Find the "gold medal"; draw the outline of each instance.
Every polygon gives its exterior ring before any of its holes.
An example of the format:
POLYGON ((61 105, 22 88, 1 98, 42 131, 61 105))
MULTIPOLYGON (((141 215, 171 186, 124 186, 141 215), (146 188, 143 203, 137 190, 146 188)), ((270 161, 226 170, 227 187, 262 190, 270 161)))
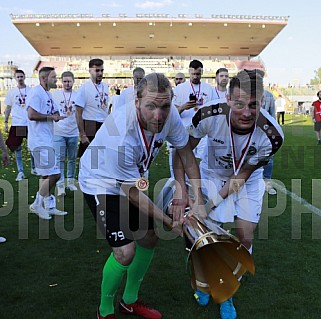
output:
POLYGON ((142 177, 138 179, 135 183, 136 188, 141 191, 147 191, 149 186, 149 180, 143 177, 142 177))

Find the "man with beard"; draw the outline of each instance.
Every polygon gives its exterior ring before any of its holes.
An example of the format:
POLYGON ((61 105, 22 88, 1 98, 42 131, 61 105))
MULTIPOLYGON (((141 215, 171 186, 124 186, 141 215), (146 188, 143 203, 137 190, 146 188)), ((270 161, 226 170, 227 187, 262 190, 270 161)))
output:
MULTIPOLYGON (((143 78, 138 85, 135 106, 128 104, 112 112, 101 127, 82 157, 80 162, 79 184, 91 211, 100 229, 112 248, 113 252, 108 258, 103 270, 103 276, 101 288, 101 301, 97 313, 97 319, 114 319, 114 297, 124 276, 127 275, 125 290, 119 305, 120 312, 131 315, 138 315, 145 318, 158 319, 162 317, 160 312, 147 306, 137 299, 139 288, 152 260, 157 239, 154 229, 154 222, 159 221, 180 233, 180 221, 172 224, 172 220, 161 211, 148 197, 144 192, 148 187, 149 182, 145 174, 164 141, 167 140, 176 148, 196 195, 195 204, 202 204, 202 197, 200 193, 200 178, 198 165, 188 142, 188 134, 182 123, 176 108, 171 106, 172 92, 170 81, 161 73, 152 73, 143 78)), ((206 212, 199 210, 199 216, 204 217, 206 212)))
POLYGON ((219 68, 216 72, 216 76, 215 81, 216 79, 216 87, 214 88, 213 97, 216 101, 216 103, 221 103, 226 102, 227 92, 227 86, 229 82, 229 74, 227 69, 225 68, 219 68))
POLYGON ((66 118, 59 115, 58 105, 54 103, 51 93, 49 91, 53 88, 57 88, 57 76, 53 67, 42 67, 39 72, 39 78, 40 84, 31 90, 26 102, 29 121, 28 122, 28 146, 31 151, 34 158, 37 172, 41 175, 39 185, 39 189, 36 195, 35 201, 30 206, 30 211, 36 214, 41 218, 47 220, 51 219, 51 215, 66 215, 68 212, 61 211, 56 208, 56 202, 55 197, 51 193, 60 177, 60 170, 56 163, 53 139, 54 134, 53 123, 66 118))
POLYGON ((76 103, 77 111, 77 121, 80 138, 79 150, 78 151, 78 156, 81 157, 91 141, 92 141, 96 133, 106 118, 109 112, 108 107, 108 100, 109 88, 107 84, 102 82, 104 69, 104 62, 100 59, 93 59, 89 61, 89 67, 90 79, 83 84, 79 89, 77 93, 76 103))
MULTIPOLYGON (((189 65, 189 69, 190 79, 183 83, 182 83, 175 88, 175 95, 173 101, 179 112, 183 122, 184 126, 187 127, 191 124, 191 119, 197 110, 205 104, 213 99, 213 88, 208 84, 204 82, 201 82, 203 71, 203 64, 198 60, 192 60, 189 65)), ((201 158, 204 148, 206 144, 206 139, 204 139, 198 146, 194 151, 196 157, 201 158)))

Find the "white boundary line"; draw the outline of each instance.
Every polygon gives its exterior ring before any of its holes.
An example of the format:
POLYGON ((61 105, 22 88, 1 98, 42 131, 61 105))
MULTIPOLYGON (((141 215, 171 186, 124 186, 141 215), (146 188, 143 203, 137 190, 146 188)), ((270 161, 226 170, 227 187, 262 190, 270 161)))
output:
POLYGON ((282 192, 293 199, 298 202, 303 206, 313 213, 321 217, 321 210, 318 208, 307 202, 306 200, 292 192, 291 192, 284 187, 274 182, 272 182, 273 186, 274 187, 278 190, 282 192))

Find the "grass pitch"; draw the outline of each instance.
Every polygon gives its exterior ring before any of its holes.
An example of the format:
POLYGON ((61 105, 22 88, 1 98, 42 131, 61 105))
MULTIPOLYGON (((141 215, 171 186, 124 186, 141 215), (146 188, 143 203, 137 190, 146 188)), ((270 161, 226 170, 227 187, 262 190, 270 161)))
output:
MULTIPOLYGON (((84 319, 95 318, 95 309, 99 303, 101 272, 110 249, 105 240, 99 238, 94 221, 83 202, 81 192, 68 192, 64 200, 58 203, 58 207, 64 207, 70 213, 65 217, 54 217, 49 223, 38 219, 36 215, 29 214, 28 206, 32 201, 37 189, 38 178, 30 175, 30 163, 26 149, 24 147, 25 171, 28 179, 18 183, 14 181, 17 174, 13 157, 9 168, 0 170, 1 182, 0 234, 8 238, 7 243, 0 245, 0 319, 16 318, 33 319, 84 319)), ((321 146, 317 145, 311 120, 302 116, 287 115, 284 128, 285 138, 284 146, 276 156, 273 176, 277 183, 285 186, 288 191, 297 195, 291 197, 280 191, 277 196, 265 196, 261 221, 255 235, 253 252, 256 266, 256 276, 245 275, 240 288, 234 297, 239 319, 283 319, 320 318, 319 278, 321 219, 318 215, 321 204, 321 186, 320 182, 321 164, 321 146), (307 205, 301 205, 300 197, 316 206, 314 214, 307 205)), ((165 319, 210 319, 219 318, 218 306, 211 302, 207 307, 201 308, 194 302, 185 263, 184 243, 180 237, 174 240, 160 241, 155 253, 155 257, 142 285, 140 295, 142 299, 162 312, 165 319)), ((166 151, 162 151, 151 169, 151 190, 156 182, 168 176, 168 163, 166 151)), ((128 318, 128 316, 117 313, 117 318, 128 318)), ((117 302, 121 297, 120 291, 116 298, 117 302)))

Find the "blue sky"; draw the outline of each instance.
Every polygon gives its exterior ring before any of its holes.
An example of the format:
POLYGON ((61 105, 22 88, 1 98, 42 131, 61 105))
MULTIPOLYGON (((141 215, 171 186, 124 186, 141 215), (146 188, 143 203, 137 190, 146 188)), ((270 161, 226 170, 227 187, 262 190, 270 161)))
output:
POLYGON ((314 71, 321 66, 321 43, 320 39, 321 25, 321 2, 317 0, 300 1, 296 5, 296 1, 287 1, 273 0, 263 1, 245 0, 241 1, 191 0, 141 0, 95 1, 71 0, 67 1, 63 0, 48 1, 40 0, 18 0, 12 1, 0 0, 0 28, 1 32, 0 43, 0 62, 5 63, 10 60, 26 70, 30 74, 35 62, 39 55, 14 26, 11 22, 10 14, 43 13, 90 13, 97 17, 106 12, 116 17, 120 13, 125 13, 130 17, 135 17, 136 13, 166 13, 176 17, 179 13, 194 14, 203 14, 205 18, 213 14, 273 15, 290 16, 288 24, 264 50, 260 55, 264 62, 268 71, 267 83, 278 83, 284 85, 291 83, 302 85, 308 83, 310 79, 314 77, 314 71))

